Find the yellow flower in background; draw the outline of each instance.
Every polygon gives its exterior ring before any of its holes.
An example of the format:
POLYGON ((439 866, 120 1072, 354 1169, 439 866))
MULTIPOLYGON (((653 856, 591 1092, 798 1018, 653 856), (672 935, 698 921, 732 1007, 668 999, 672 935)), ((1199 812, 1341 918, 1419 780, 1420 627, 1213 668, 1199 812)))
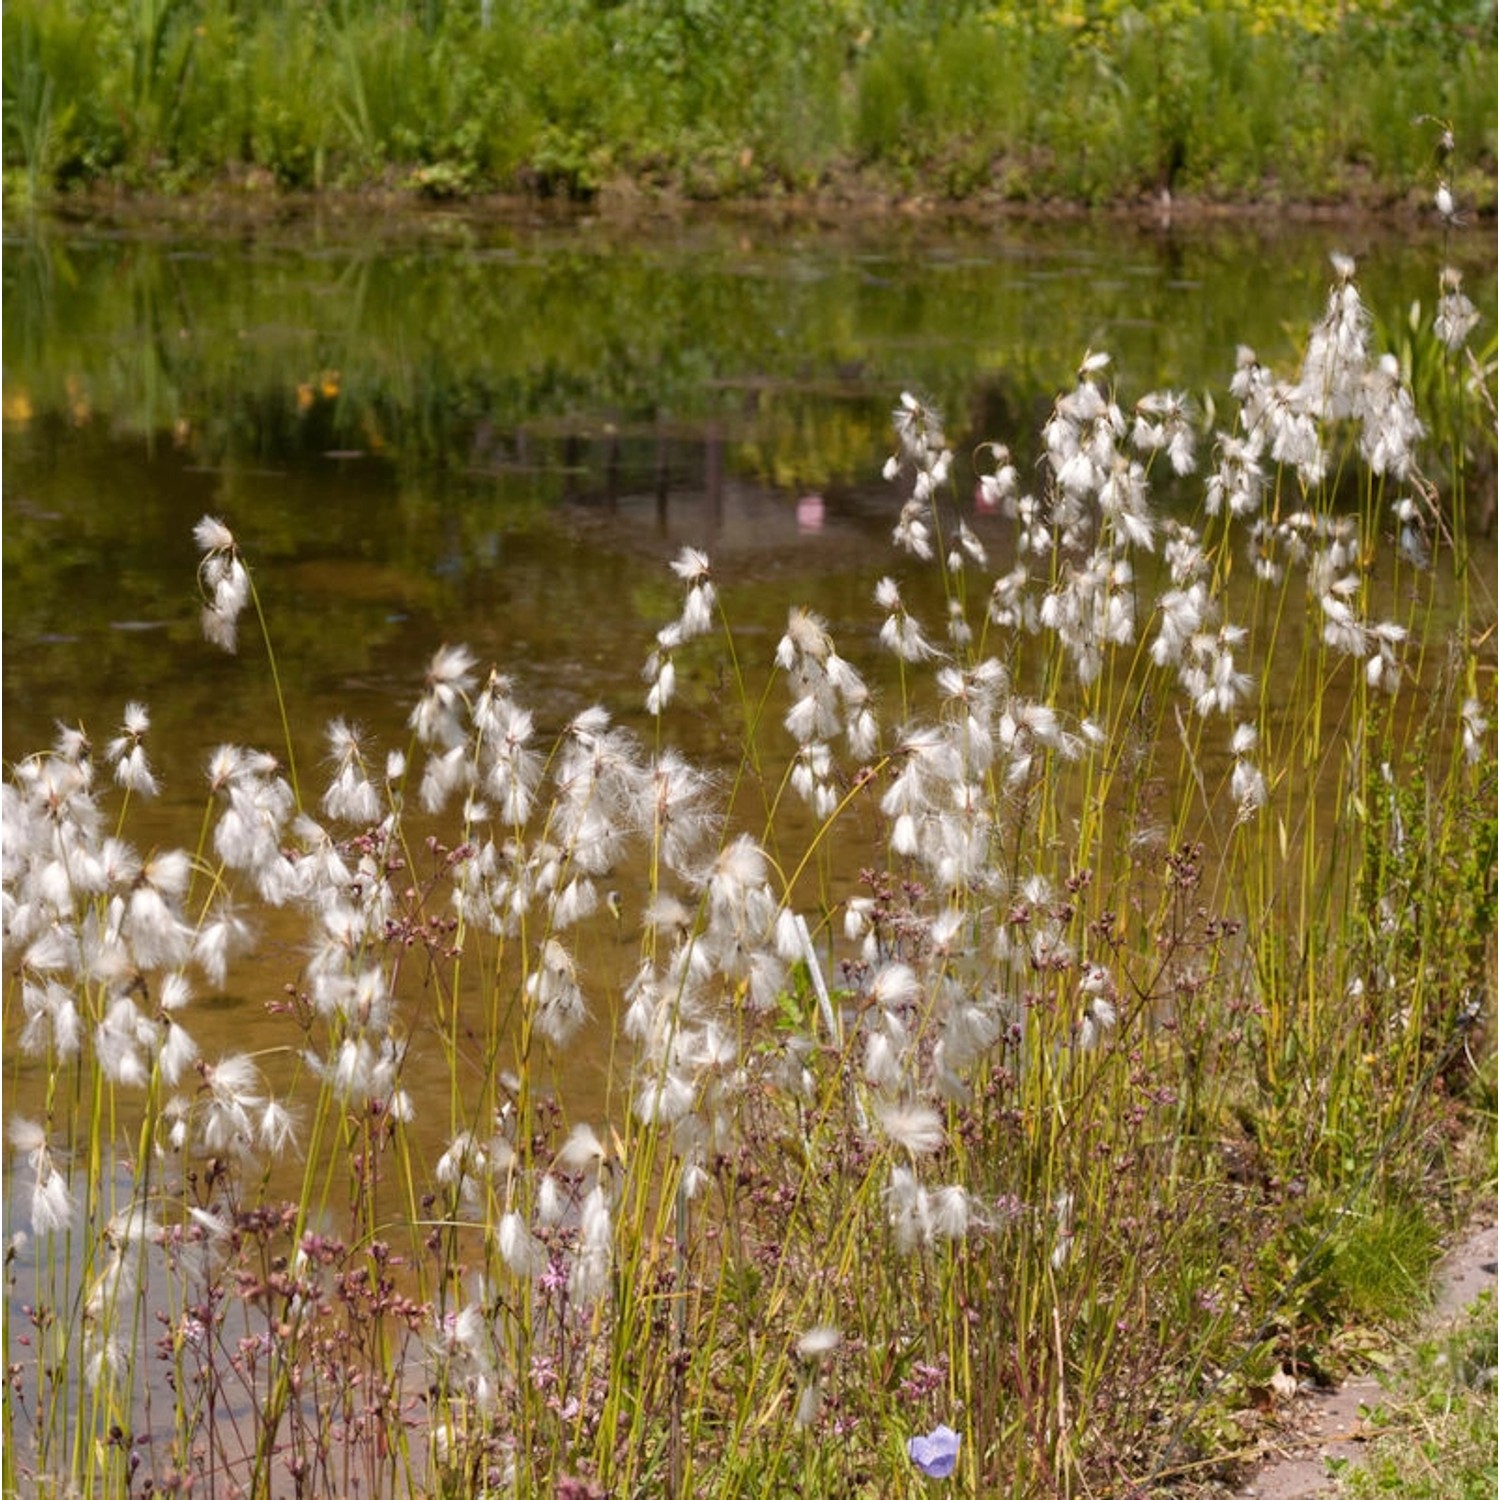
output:
POLYGON ((6 425, 23 426, 28 425, 35 413, 28 393, 23 390, 7 389, 0 398, 0 415, 6 425))
MULTIPOLYGON (((1366 0, 1352 4, 1335 0, 1217 0, 1206 6, 1199 0, 1094 0, 1087 4, 1069 0, 1054 7, 1050 17, 1055 24, 1080 31, 1086 27, 1115 26, 1128 13, 1151 25, 1175 25, 1199 17, 1206 11, 1240 16, 1253 32, 1262 33, 1280 26, 1293 26, 1312 34, 1330 32, 1351 15, 1377 17, 1392 14, 1396 0, 1366 0)), ((990 14, 994 20, 1005 20, 1005 8, 996 6, 990 14)))
POLYGON ((296 389, 296 398, 298 413, 306 413, 318 400, 331 401, 339 397, 341 386, 341 373, 337 370, 325 370, 320 373, 315 382, 307 381, 299 383, 296 389))

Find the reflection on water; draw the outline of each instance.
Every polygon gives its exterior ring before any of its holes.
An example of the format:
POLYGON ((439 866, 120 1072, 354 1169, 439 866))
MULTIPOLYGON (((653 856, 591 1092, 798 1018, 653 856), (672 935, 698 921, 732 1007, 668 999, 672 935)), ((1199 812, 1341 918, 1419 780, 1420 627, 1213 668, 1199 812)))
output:
MULTIPOLYGON (((234 738, 265 722, 261 672, 205 661, 193 635, 191 523, 206 510, 226 515, 259 565, 290 689, 322 694, 353 689, 362 715, 407 683, 436 639, 465 638, 547 679, 574 674, 586 695, 632 693, 637 652, 619 647, 658 612, 646 607, 670 543, 686 533, 726 555, 751 542, 760 568, 789 583, 858 567, 884 545, 891 495, 872 483, 888 445, 887 411, 900 389, 917 388, 946 412, 957 453, 996 437, 1032 460, 1040 418, 1087 348, 1109 349, 1128 399, 1160 385, 1222 392, 1240 342, 1283 364, 1321 300, 1331 247, 1362 255, 1367 300, 1394 324, 1435 287, 1438 247, 1359 231, 1163 236, 1111 227, 939 234, 896 227, 845 234, 710 222, 643 239, 617 238, 597 224, 511 228, 442 218, 420 232, 335 222, 211 237, 55 227, 11 239, 5 258, 5 751, 11 757, 45 740, 56 717, 81 718, 101 734, 128 693, 148 698, 167 743, 178 725, 216 720, 234 738)), ((1492 277, 1471 266, 1470 290, 1492 297, 1492 277)))
MULTIPOLYGON (((337 712, 363 723, 382 747, 406 743, 405 714, 436 644, 460 639, 511 674, 546 735, 595 700, 649 738, 639 673, 654 630, 675 613, 677 589, 664 563, 684 542, 709 549, 740 639, 768 660, 791 603, 815 605, 856 660, 875 672, 873 580, 890 567, 894 492, 879 482, 893 398, 914 387, 946 410, 965 496, 976 442, 1005 439, 1027 472, 1043 416, 1087 349, 1110 351, 1125 401, 1161 385, 1222 396, 1240 342, 1285 367, 1322 302, 1331 248, 1358 254, 1367 301, 1393 327, 1436 287, 1439 246, 1361 230, 1233 231, 1178 236, 1107 226, 828 230, 708 221, 632 238, 595 223, 497 225, 442 218, 416 228, 319 222, 215 234, 50 225, 12 234, 4 261, 4 752, 10 760, 47 743, 60 719, 107 739, 128 697, 150 705, 153 755, 167 792, 158 805, 133 810, 136 839, 192 844, 202 807, 202 764, 215 743, 278 743, 276 702, 252 633, 240 657, 216 655, 198 637, 191 525, 206 511, 228 519, 257 572, 303 768, 320 766, 323 720, 337 712)), ((301 933, 273 931, 199 1019, 242 1045, 278 1045, 264 1003, 299 967, 301 933)), ((712 761, 727 734, 721 679, 688 663, 671 736, 712 761)), ((1468 264, 1470 289, 1493 327, 1493 277, 1482 245, 1468 264)), ((980 515, 975 522, 998 564, 1012 544, 1005 522, 980 515)))

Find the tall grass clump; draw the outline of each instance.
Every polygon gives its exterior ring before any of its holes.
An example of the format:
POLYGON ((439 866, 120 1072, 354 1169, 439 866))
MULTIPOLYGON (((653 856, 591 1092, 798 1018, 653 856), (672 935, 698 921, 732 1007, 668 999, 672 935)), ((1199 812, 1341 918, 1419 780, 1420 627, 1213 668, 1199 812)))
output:
MULTIPOLYGON (((321 784, 294 772, 288 703, 277 748, 204 744, 207 787, 198 832, 176 849, 131 834, 157 790, 148 709, 132 702, 102 745, 75 726, 9 769, 2 793, 6 1027, 27 1107, 9 1112, 6 1489, 40 1493, 567 1494, 916 1494, 935 1476, 984 1494, 1134 1493, 1232 1459, 1235 1414, 1318 1358, 1340 1320, 1399 1314, 1477 1170, 1461 1146, 1479 1033, 1491 1020, 1495 918, 1494 601, 1468 564, 1469 495, 1425 472, 1428 425, 1395 354, 1378 347, 1351 261, 1341 256, 1296 370, 1275 372, 1245 348, 1212 411, 1171 390, 1127 396, 1106 352, 1086 351, 1043 426, 1040 463, 1023 477, 999 440, 977 451, 972 500, 934 409, 903 394, 887 463, 895 551, 864 632, 841 641, 810 600, 793 604, 774 651, 736 633, 726 579, 693 547, 672 558, 676 605, 644 652, 644 713, 630 729, 599 707, 547 724, 504 670, 455 643, 438 648, 395 744, 332 717, 321 784), (211 1058, 195 1039, 194 1010, 234 986, 264 1006, 275 1043, 211 1058), (673 744, 682 698, 711 714, 729 753, 703 767, 673 744)), ((249 627, 277 671, 246 545, 221 519, 198 525, 204 633, 231 651, 249 627)), ((1437 316, 1414 334, 1472 420, 1492 421, 1493 374, 1468 357, 1468 299, 1448 276, 1437 316)))
POLYGON ((585 199, 618 183, 693 197, 753 197, 848 188, 954 198, 1128 200, 1163 189, 1237 201, 1402 198, 1415 168, 1409 121, 1426 109, 1452 120, 1483 152, 1467 191, 1492 193, 1495 146, 1495 7, 1487 0, 1392 5, 1381 0, 1218 0, 1207 6, 1160 0, 1082 5, 909 5, 870 0, 794 8, 758 0, 565 0, 345 0, 312 6, 288 0, 15 0, 5 8, 5 164, 30 197, 94 183, 180 192, 207 185, 404 190, 439 197, 517 190, 585 199))

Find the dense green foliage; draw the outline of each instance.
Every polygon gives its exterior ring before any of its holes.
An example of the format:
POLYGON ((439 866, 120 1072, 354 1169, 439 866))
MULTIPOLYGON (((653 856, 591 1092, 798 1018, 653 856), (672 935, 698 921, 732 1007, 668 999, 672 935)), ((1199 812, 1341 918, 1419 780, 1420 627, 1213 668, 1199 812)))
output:
POLYGON ((702 197, 781 195, 848 187, 903 194, 1105 201, 1170 189, 1217 199, 1402 196, 1423 176, 1436 132, 1410 128, 1423 115, 1451 123, 1466 166, 1491 201, 1495 146, 1495 6, 1487 0, 1250 3, 1092 0, 1071 4, 829 0, 794 7, 762 0, 396 0, 12 0, 4 16, 5 168, 30 193, 97 183, 174 190, 225 180, 295 189, 394 187, 445 197, 499 189, 583 197, 625 183, 702 197))

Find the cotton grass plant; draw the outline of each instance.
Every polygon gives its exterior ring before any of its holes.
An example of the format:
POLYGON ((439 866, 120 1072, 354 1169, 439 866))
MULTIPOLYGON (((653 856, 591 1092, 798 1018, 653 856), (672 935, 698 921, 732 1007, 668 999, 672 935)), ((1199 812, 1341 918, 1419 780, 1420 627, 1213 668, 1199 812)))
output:
MULTIPOLYGON (((195 848, 139 850, 130 815, 156 791, 148 710, 132 703, 101 757, 79 729, 11 768, 2 793, 8 1039, 40 1082, 11 1120, 6 1487, 37 1493, 457 1494, 915 1494, 936 1476, 983 1494, 1134 1493, 1235 1457, 1235 1414, 1271 1370, 1296 1368, 1341 1312, 1334 1251, 1389 1212, 1461 1213, 1470 1169, 1453 1145, 1494 968, 1493 600, 1468 570, 1464 495, 1425 477, 1423 418, 1399 363, 1376 346, 1353 264, 1341 256, 1297 370, 1278 374, 1241 349, 1222 410, 1170 391, 1127 397, 1105 352, 1088 351, 1044 426, 1039 464, 1023 476, 999 442, 976 451, 972 510, 937 412, 903 395, 888 464, 895 558, 872 589, 868 632, 843 643, 807 600, 762 660, 737 635, 712 559, 688 547, 671 560, 682 605, 644 650, 644 734, 596 708, 544 725, 504 672, 456 644, 437 650, 397 746, 333 719, 321 793, 298 786, 290 748, 206 747, 208 794, 195 848), (302 958, 268 1003, 285 1035, 272 1052, 206 1057, 193 1039, 195 1000, 223 988, 267 925, 301 932, 302 958), (710 770, 673 747, 682 665, 719 661, 738 752, 710 770), (583 1036, 605 1030, 611 1062, 602 1109, 585 1116, 567 1082, 583 1036)), ((234 650, 254 573, 230 527, 209 517, 197 528, 208 639, 234 650)), ((1428 337, 1469 408, 1491 396, 1463 358, 1472 323, 1447 281, 1428 337)))

